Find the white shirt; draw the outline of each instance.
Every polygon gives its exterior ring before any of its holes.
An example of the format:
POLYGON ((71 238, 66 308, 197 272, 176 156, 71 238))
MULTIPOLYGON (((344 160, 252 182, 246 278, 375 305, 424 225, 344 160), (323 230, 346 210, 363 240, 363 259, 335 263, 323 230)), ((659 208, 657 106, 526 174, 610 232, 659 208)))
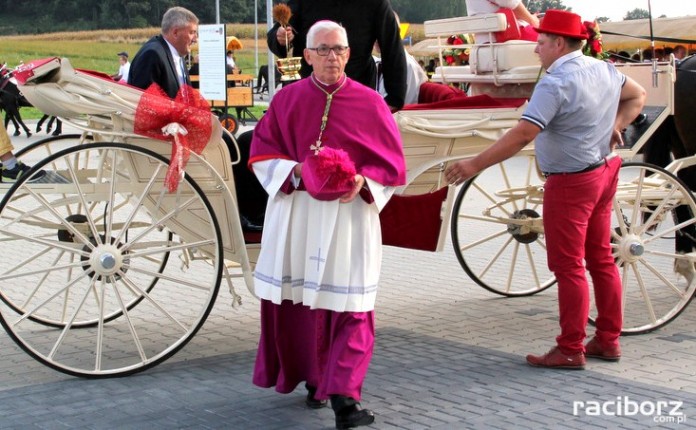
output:
POLYGON ((535 139, 535 155, 542 172, 575 172, 581 170, 607 156, 611 152, 610 143, 621 90, 626 78, 610 63, 598 60, 584 55, 578 49, 559 58, 548 68, 547 72, 537 84, 527 107, 521 118, 538 126, 542 131, 535 139))
POLYGON ((180 85, 185 82, 184 62, 183 58, 173 46, 165 39, 172 55, 180 85))
MULTIPOLYGON (((404 102, 404 104, 414 104, 418 103, 419 91, 421 84, 428 81, 427 75, 416 59, 406 51, 405 53, 407 68, 406 91, 404 102)), ((377 87, 377 91, 384 97, 386 97, 387 93, 384 86, 383 76, 379 76, 379 81, 377 87)), ((382 60, 376 57, 375 58, 376 63, 382 60)))
POLYGON ((118 75, 121 76, 121 80, 125 82, 129 81, 128 80, 130 67, 131 63, 127 61, 126 63, 122 64, 119 68, 118 75))

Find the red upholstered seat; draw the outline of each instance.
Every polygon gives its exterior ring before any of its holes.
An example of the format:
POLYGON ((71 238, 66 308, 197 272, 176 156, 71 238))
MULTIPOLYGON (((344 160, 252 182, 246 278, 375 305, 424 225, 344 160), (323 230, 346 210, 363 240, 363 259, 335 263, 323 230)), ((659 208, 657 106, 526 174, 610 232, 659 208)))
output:
POLYGON ((420 85, 418 104, 423 104, 437 102, 451 99, 457 97, 466 97, 466 93, 463 91, 445 84, 432 82, 426 82, 420 85))
POLYGON ((467 97, 465 96, 453 97, 440 101, 428 103, 406 105, 403 110, 407 111, 420 110, 451 109, 478 109, 501 108, 516 108, 523 105, 527 100, 523 98, 494 98, 484 94, 484 95, 471 96, 467 97))

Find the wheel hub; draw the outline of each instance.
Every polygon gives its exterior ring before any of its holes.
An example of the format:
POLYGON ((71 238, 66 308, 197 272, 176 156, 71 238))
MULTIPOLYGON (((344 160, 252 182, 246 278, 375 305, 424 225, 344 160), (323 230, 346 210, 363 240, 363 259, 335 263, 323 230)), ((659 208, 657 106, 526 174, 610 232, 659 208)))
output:
POLYGON ((122 243, 115 244, 114 238, 111 238, 110 243, 105 243, 103 236, 102 243, 97 245, 95 240, 91 237, 92 247, 85 245, 82 250, 91 253, 87 256, 82 256, 82 261, 86 263, 82 268, 86 271, 91 271, 90 276, 96 276, 101 280, 102 276, 111 277, 116 280, 120 279, 119 271, 123 273, 127 272, 127 265, 129 261, 128 255, 122 251, 122 243))
POLYGON ((619 259, 629 263, 632 263, 641 259, 645 249, 643 242, 639 236, 634 234, 628 234, 620 239, 618 243, 617 251, 619 259))
MULTIPOLYGON (((539 233, 532 231, 529 226, 517 223, 511 223, 507 225, 507 231, 520 243, 528 244, 536 241, 539 236, 539 233)), ((521 209, 523 210, 516 211, 512 214, 511 219, 519 220, 534 219, 540 217, 539 213, 531 209, 521 209)))

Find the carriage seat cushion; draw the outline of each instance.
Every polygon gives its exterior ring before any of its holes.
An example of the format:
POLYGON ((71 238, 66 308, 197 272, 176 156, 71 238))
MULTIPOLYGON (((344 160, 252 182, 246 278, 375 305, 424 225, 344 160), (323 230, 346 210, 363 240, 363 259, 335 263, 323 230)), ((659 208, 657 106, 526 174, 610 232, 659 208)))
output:
POLYGON ((539 66, 540 64, 538 57, 534 51, 536 46, 535 42, 516 40, 512 40, 503 43, 476 45, 472 48, 469 59, 472 71, 476 74, 494 72, 494 71, 503 72, 520 67, 539 66))
POLYGON ((449 109, 478 109, 501 108, 517 108, 523 105, 528 100, 524 98, 495 98, 483 93, 482 95, 459 97, 454 97, 440 101, 430 103, 406 105, 402 110, 426 110, 449 109))
POLYGON ((466 93, 459 89, 442 83, 426 82, 420 85, 419 91, 418 102, 419 104, 430 103, 448 100, 457 97, 466 97, 466 93))

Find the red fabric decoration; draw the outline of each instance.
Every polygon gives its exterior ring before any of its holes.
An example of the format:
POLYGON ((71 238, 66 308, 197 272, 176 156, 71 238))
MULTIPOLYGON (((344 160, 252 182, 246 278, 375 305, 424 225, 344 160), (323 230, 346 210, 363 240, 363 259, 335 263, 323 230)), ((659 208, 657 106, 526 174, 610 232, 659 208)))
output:
POLYGON ((527 100, 523 98, 494 98, 488 95, 484 95, 471 96, 467 97, 459 96, 454 97, 440 101, 423 104, 414 104, 406 105, 403 109, 404 111, 421 110, 452 109, 473 109, 496 108, 516 108, 523 105, 527 100))
POLYGON ((447 100, 457 97, 467 97, 466 93, 460 89, 444 84, 432 82, 424 82, 419 89, 418 103, 430 103, 447 100))
POLYGON ((441 215, 442 206, 447 197, 448 188, 446 186, 440 189, 430 193, 415 195, 393 195, 389 201, 380 213, 380 221, 382 233, 382 241, 383 245, 429 251, 436 251, 442 222, 441 215))
POLYGON ((302 167, 302 180, 308 193, 318 200, 328 201, 337 199, 353 189, 355 183, 354 180, 356 173, 355 165, 346 152, 342 150, 329 147, 322 147, 322 149, 318 154, 310 156, 306 158, 302 167))
POLYGON ((144 136, 160 140, 169 140, 172 144, 172 151, 169 167, 164 181, 170 192, 176 191, 179 182, 183 177, 185 167, 190 155, 190 151, 200 154, 210 139, 212 131, 211 115, 209 103, 201 96, 199 92, 188 85, 183 85, 174 100, 170 99, 164 91, 156 84, 152 84, 143 94, 136 109, 134 125, 134 132, 144 136))

